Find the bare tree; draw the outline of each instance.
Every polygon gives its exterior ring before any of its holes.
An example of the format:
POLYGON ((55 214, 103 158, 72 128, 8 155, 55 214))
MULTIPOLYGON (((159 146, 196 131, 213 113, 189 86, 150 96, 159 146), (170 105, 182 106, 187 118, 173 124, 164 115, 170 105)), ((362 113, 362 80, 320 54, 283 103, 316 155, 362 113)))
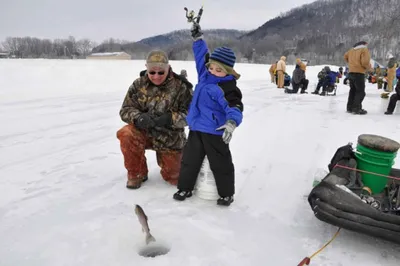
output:
POLYGON ((77 42, 77 49, 79 53, 85 57, 90 53, 95 46, 95 43, 93 42, 89 39, 85 38, 86 39, 82 39, 77 42))

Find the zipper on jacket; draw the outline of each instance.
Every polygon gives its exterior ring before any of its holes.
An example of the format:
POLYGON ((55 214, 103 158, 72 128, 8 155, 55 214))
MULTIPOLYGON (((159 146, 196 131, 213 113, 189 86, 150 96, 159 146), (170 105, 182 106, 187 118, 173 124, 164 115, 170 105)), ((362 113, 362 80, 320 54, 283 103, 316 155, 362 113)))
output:
POLYGON ((214 113, 212 113, 212 117, 215 122, 216 120, 216 124, 219 125, 218 120, 216 117, 214 113))

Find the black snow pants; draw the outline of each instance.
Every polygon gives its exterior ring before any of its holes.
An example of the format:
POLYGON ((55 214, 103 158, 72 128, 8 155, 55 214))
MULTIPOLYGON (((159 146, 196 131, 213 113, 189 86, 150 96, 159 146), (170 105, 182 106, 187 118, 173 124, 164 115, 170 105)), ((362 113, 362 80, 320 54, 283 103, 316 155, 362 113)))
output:
POLYGON ((392 113, 394 112, 396 105, 398 100, 400 100, 400 98, 398 94, 397 93, 393 94, 390 98, 390 100, 387 108, 387 112, 392 113))
POLYGON ((212 171, 214 176, 219 196, 224 197, 233 196, 235 192, 235 188, 234 184, 235 180, 234 167, 230 150, 229 145, 224 143, 221 136, 204 133, 197 131, 190 131, 187 142, 184 148, 178 184, 178 190, 191 191, 195 188, 194 187, 205 156, 207 156, 212 171))
POLYGON ((297 84, 293 82, 292 83, 292 88, 293 86, 292 90, 288 90, 287 93, 298 93, 298 91, 300 88, 301 86, 301 93, 305 93, 306 89, 307 90, 309 82, 308 79, 304 79, 304 78, 300 81, 301 82, 297 84))
POLYGON ((395 89, 395 93, 390 97, 390 100, 387 109, 388 112, 393 113, 396 106, 398 100, 400 100, 400 79, 397 84, 395 89))
POLYGON ((347 105, 347 110, 350 111, 358 111, 362 109, 362 103, 364 99, 366 94, 365 91, 365 75, 361 73, 349 73, 350 87, 350 88, 347 105))

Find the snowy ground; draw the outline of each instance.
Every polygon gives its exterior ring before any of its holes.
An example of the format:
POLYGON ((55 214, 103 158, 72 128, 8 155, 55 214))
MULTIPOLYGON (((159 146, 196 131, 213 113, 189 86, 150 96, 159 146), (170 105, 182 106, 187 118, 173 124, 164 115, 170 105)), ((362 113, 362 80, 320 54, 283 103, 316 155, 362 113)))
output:
MULTIPOLYGON (((323 97, 315 95, 287 95, 270 83, 267 65, 237 64, 237 71, 242 74, 239 85, 244 95, 244 121, 234 134, 231 146, 237 174, 235 203, 229 208, 218 208, 214 201, 205 201, 195 197, 183 202, 176 202, 171 198, 176 189, 168 185, 161 179, 153 151, 147 152, 151 179, 139 190, 135 191, 125 189, 125 171, 116 132, 123 124, 119 118, 118 112, 127 88, 145 64, 141 61, 39 60, 0 60, 0 266, 121 265, 241 265, 297 265, 304 257, 312 254, 332 237, 337 228, 316 220, 304 196, 311 190, 314 173, 320 168, 325 168, 338 147, 356 139, 359 134, 368 133, 378 134, 399 140, 400 129, 399 112, 392 116, 383 116, 388 100, 381 99, 375 85, 368 84, 364 108, 370 112, 365 116, 355 116, 345 112, 348 87, 340 83, 337 97, 323 97), (171 247, 169 254, 152 259, 139 256, 137 251, 144 245, 144 237, 134 212, 134 204, 140 204, 147 213, 152 232, 159 243, 171 247)), ((399 265, 400 247, 391 243, 343 230, 332 244, 312 261, 312 265, 399 265)), ((187 69, 190 81, 195 82, 194 62, 171 62, 175 70, 187 69)), ((311 92, 315 87, 317 73, 323 66, 307 68, 311 92)), ((394 167, 400 167, 399 158, 394 167)))

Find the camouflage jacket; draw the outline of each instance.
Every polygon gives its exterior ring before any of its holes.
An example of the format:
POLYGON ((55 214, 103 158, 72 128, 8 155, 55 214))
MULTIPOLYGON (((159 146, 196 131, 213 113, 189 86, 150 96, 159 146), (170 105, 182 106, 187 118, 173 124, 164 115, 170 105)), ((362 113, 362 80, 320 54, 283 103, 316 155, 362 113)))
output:
POLYGON ((318 75, 318 79, 321 80, 325 78, 327 74, 325 70, 323 70, 319 72, 318 75))
POLYGON ((183 80, 176 74, 170 70, 169 75, 165 82, 158 86, 152 84, 143 70, 141 76, 135 80, 128 90, 120 110, 120 117, 125 122, 133 125, 136 119, 143 113, 147 113, 153 117, 157 117, 168 112, 172 112, 172 125, 167 127, 156 127, 149 130, 148 134, 152 141, 154 150, 182 150, 186 141, 186 136, 183 128, 187 125, 186 118, 189 106, 193 93, 193 87, 191 83, 183 80))

